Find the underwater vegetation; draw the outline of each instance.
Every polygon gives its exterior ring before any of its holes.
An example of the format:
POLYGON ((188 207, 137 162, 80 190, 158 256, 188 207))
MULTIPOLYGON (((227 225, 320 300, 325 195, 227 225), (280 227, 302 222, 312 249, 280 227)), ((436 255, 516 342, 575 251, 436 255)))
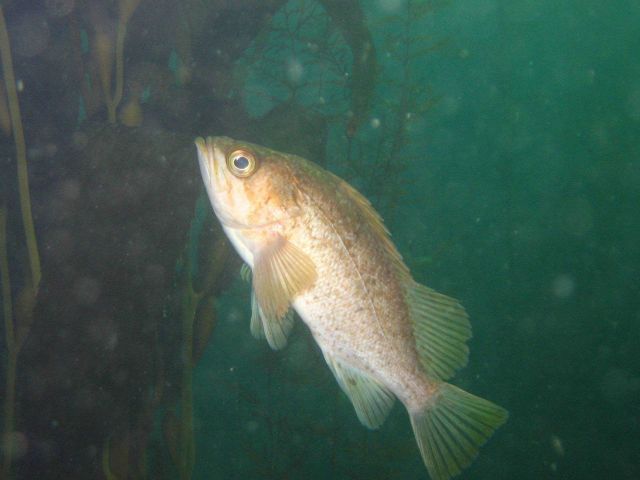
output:
POLYGON ((304 324, 296 318, 285 352, 274 352, 250 335, 250 286, 240 277, 241 264, 207 205, 193 141, 198 136, 228 136, 299 155, 344 178, 366 196, 383 217, 416 280, 462 300, 474 328, 469 366, 457 374, 456 384, 508 408, 511 416, 461 478, 640 478, 639 288, 640 112, 639 11, 634 2, 489 0, 76 0, 2 1, 0 8, 0 316, 0 479, 207 479, 211 478, 320 479, 398 479, 427 477, 405 412, 395 407, 381 430, 363 429, 304 324))
POLYGON ((20 110, 16 89, 16 85, 9 37, 3 9, 0 4, 0 57, 2 62, 3 80, 3 105, 6 109, 2 118, 10 117, 10 122, 3 122, 3 129, 8 136, 12 134, 15 143, 19 200, 30 269, 23 280, 23 285, 18 294, 14 309, 13 304, 8 251, 7 246, 7 210, 3 191, 5 187, 0 185, 0 232, 0 280, 2 284, 2 293, 6 362, 4 371, 5 375, 3 402, 2 459, 1 470, 3 478, 10 478, 12 474, 12 463, 20 442, 15 432, 16 418, 16 383, 18 368, 18 355, 28 334, 33 316, 33 310, 41 278, 40 259, 32 215, 27 166, 26 149, 20 110))
MULTIPOLYGON (((3 477, 132 478, 192 478, 197 458, 193 374, 216 327, 216 302, 237 275, 238 264, 207 210, 194 206, 200 187, 190 143, 196 132, 218 130, 271 143, 324 162, 331 124, 340 124, 353 137, 367 117, 379 72, 373 39, 358 2, 200 2, 151 2, 125 0, 93 2, 46 2, 43 11, 8 2, 9 32, 2 36, 4 130, 16 140, 17 189, 3 174, 2 243, 3 318, 6 347, 3 396, 3 477), (26 165, 27 155, 41 159, 36 171, 38 238, 31 219, 26 165), (13 75, 9 35, 19 38, 16 50, 22 63, 19 83, 13 75), (20 97, 29 118, 27 135, 23 135, 16 86, 29 85, 20 97), (23 278, 10 282, 25 260, 31 266, 23 278), (16 192, 23 210, 21 223, 12 207, 16 192), (15 228, 22 223, 25 233, 24 248, 17 241, 15 228), (262 110, 255 110, 256 88, 265 99, 262 110), (42 35, 27 48, 24 35, 42 35), (45 247, 40 274, 37 244, 45 247), (48 70, 46 83, 31 80, 48 70), (48 162, 56 162, 55 169, 42 170, 48 162), (24 369, 17 363, 20 351, 24 369)), ((273 434, 285 426, 272 423, 273 434)))

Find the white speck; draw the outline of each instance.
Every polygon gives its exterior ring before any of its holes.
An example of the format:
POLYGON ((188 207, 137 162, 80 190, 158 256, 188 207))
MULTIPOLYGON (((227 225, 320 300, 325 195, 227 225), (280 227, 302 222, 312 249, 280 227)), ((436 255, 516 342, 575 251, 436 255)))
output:
POLYGON ((245 425, 245 430, 250 433, 255 433, 257 430, 259 426, 258 422, 254 421, 247 421, 245 425))
POLYGON ((22 92, 24 89, 24 83, 22 79, 18 79, 16 82, 16 88, 18 92, 22 92))
POLYGON ((299 83, 303 76, 304 72, 304 68, 301 62, 295 58, 291 58, 288 62, 287 67, 287 75, 289 80, 294 83, 299 83))
POLYGON ((376 129, 380 127, 381 123, 379 118, 375 117, 371 119, 370 124, 372 128, 376 129))
POLYGON ((66 200, 75 200, 79 197, 80 193, 80 183, 76 180, 72 179, 68 179, 61 182, 59 186, 59 192, 60 196, 66 200))
POLYGON ((99 297, 101 292, 101 285, 95 278, 89 277, 82 277, 75 281, 73 289, 74 295, 77 302, 82 305, 91 305, 95 303, 99 297))
POLYGON ((575 283, 574 279, 570 275, 564 274, 560 274, 553 280, 552 287, 553 294, 557 297, 563 299, 567 298, 573 295, 575 288, 575 283))
POLYGON ((381 10, 388 13, 397 12, 403 8, 407 0, 379 0, 378 5, 381 10))
POLYGON ((550 439, 551 445, 555 453, 560 457, 564 456, 565 452, 562 440, 557 436, 556 435, 552 435, 550 439))
POLYGON ((235 308, 231 308, 229 311, 227 319, 230 323, 236 323, 240 321, 243 317, 242 313, 239 309, 235 308))

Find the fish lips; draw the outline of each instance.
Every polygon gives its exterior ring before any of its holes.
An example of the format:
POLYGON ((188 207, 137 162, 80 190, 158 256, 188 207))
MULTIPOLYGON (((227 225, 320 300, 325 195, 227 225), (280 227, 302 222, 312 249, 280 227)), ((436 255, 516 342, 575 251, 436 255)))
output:
POLYGON ((213 146, 211 145, 210 138, 205 139, 199 136, 195 141, 197 149, 200 171, 207 190, 212 186, 211 170, 215 168, 214 163, 214 157, 213 146))
POLYGON ((197 148, 199 166, 200 170, 210 202, 217 217, 224 226, 234 228, 248 228, 248 227, 234 219, 224 204, 225 203, 220 197, 229 191, 230 187, 224 173, 219 170, 225 168, 225 156, 224 151, 215 146, 216 137, 207 137, 206 141, 203 137, 198 137, 194 142, 197 148))

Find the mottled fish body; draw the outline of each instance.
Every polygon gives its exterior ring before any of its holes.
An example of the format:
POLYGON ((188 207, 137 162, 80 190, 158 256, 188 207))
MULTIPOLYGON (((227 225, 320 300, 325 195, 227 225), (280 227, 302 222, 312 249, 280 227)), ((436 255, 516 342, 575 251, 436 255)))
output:
POLYGON ((466 364, 468 355, 467 340, 472 336, 467 314, 456 300, 440 294, 414 281, 378 215, 364 197, 340 178, 304 159, 224 137, 196 139, 201 172, 214 210, 231 242, 251 270, 253 284, 251 330, 253 336, 266 338, 271 347, 277 349, 284 347, 293 324, 293 308, 308 326, 338 382, 351 401, 361 422, 369 428, 377 428, 383 423, 397 397, 405 405, 424 461, 432 479, 446 479, 457 474, 473 460, 479 447, 508 416, 504 409, 445 382, 459 368, 466 364))

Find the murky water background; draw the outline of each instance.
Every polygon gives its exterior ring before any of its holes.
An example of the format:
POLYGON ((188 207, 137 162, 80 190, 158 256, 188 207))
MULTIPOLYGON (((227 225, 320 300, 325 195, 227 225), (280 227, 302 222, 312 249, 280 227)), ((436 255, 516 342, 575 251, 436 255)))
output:
POLYGON ((228 135, 302 155, 341 175, 368 196, 385 218, 401 253, 419 281, 463 301, 474 328, 469 364, 453 382, 509 409, 511 415, 461 478, 634 479, 640 477, 640 317, 638 272, 640 263, 640 116, 639 7, 635 2, 460 0, 446 3, 412 0, 242 0, 123 0, 14 2, 2 2, 7 38, 0 35, 3 57, 0 107, 0 249, 2 294, 2 478, 296 479, 427 478, 404 410, 397 406, 379 432, 362 428, 303 324, 298 321, 289 347, 278 353, 249 335, 249 287, 239 276, 240 262, 228 246, 204 198, 192 140, 199 135, 228 135), (28 167, 28 190, 18 169, 28 167), (32 221, 25 212, 25 199, 31 199, 32 221))

